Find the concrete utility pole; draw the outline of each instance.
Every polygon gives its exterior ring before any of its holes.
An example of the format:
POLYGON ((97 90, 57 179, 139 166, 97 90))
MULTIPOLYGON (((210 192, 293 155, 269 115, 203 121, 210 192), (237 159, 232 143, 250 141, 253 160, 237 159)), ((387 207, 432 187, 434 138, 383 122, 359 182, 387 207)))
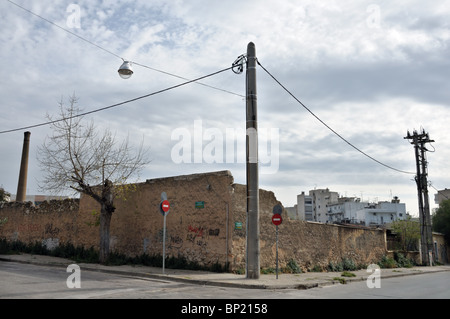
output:
POLYGON ((22 154, 18 185, 16 196, 16 202, 24 202, 26 198, 27 177, 28 165, 29 151, 30 137, 31 133, 27 131, 27 132, 24 133, 24 138, 22 154))
POLYGON ((247 256, 246 275, 247 279, 259 279, 260 275, 260 247, 259 236, 260 232, 259 225, 259 187, 258 164, 258 145, 257 122, 257 101, 256 78, 256 51, 254 43, 250 42, 247 47, 246 93, 246 142, 247 146, 246 155, 247 185, 247 256))
POLYGON ((425 153, 427 150, 425 146, 426 143, 430 143, 435 141, 429 139, 428 133, 423 130, 420 134, 414 130, 412 136, 408 130, 406 138, 404 139, 412 140, 411 144, 414 145, 416 161, 416 166, 417 174, 415 178, 417 186, 418 194, 419 213, 421 236, 421 257, 423 265, 428 265, 433 261, 429 259, 429 252, 432 252, 432 259, 434 259, 435 254, 432 239, 432 233, 430 211, 428 191, 427 172, 427 162, 425 153))

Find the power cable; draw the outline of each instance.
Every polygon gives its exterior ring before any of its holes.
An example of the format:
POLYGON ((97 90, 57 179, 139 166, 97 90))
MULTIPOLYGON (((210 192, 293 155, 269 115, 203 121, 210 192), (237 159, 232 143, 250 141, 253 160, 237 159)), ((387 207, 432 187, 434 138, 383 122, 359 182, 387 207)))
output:
POLYGON ((327 128, 333 133, 346 143, 360 153, 379 164, 390 169, 401 173, 410 174, 416 174, 414 173, 398 169, 384 163, 376 159, 360 149, 353 144, 347 140, 328 125, 321 119, 315 114, 304 104, 278 80, 257 60, 258 65, 279 85, 292 97, 304 108, 322 124, 327 128))
MULTIPOLYGON (((6 0, 10 3, 25 11, 62 30, 72 35, 85 42, 98 48, 99 49, 104 51, 124 61, 125 59, 113 52, 100 46, 97 44, 67 29, 40 15, 35 13, 24 7, 10 0, 6 0)), ((187 81, 190 81, 190 79, 165 71, 161 70, 132 61, 128 61, 134 64, 154 71, 180 79, 187 81)), ((197 84, 233 95, 243 98, 246 96, 227 90, 223 89, 210 85, 199 82, 193 81, 197 84)))
POLYGON ((172 90, 191 83, 195 83, 200 80, 210 77, 229 70, 233 68, 233 66, 214 72, 204 76, 191 80, 157 91, 144 95, 115 104, 103 107, 90 111, 79 114, 69 117, 56 120, 24 127, 18 128, 2 131, 0 131, 0 134, 10 133, 11 132, 23 130, 48 125, 58 122, 73 118, 79 117, 91 114, 109 109, 116 107, 136 101, 141 99, 149 97, 172 90))
POLYGON ((428 185, 437 191, 438 193, 439 194, 446 198, 447 200, 450 199, 448 196, 442 193, 440 193, 440 191, 433 185, 431 181, 428 181, 428 185))
MULTIPOLYGON (((141 64, 136 62, 130 61, 132 63, 152 70, 158 72, 185 80, 187 80, 187 82, 158 91, 133 99, 129 100, 109 106, 101 108, 74 116, 76 117, 97 112, 135 101, 147 97, 157 94, 194 82, 201 85, 218 90, 241 97, 245 97, 246 96, 198 82, 197 81, 204 78, 217 74, 230 69, 234 69, 235 66, 222 70, 200 78, 192 80, 164 71, 141 64)), ((407 174, 416 174, 395 168, 376 159, 363 151, 351 143, 333 129, 317 116, 281 83, 257 60, 258 65, 276 82, 314 117, 327 128, 351 147, 370 159, 383 166, 395 171, 407 174)), ((10 3, 35 16, 84 41, 120 59, 124 60, 122 57, 72 32, 45 18, 19 5, 13 1, 7 0, 10 3)), ((0 134, 47 125, 64 120, 62 119, 53 121, 6 131, 0 131, 0 134)))
POLYGON ((70 31, 47 19, 39 15, 12 1, 8 0, 6 0, 10 3, 31 14, 60 29, 94 46, 110 54, 123 60, 123 58, 116 54, 92 42, 70 31))

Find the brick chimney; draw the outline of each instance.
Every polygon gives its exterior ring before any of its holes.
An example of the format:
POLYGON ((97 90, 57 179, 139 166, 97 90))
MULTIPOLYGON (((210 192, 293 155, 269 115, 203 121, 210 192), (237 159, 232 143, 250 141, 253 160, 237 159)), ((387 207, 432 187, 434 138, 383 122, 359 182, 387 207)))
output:
POLYGON ((24 139, 23 146, 21 163, 19 177, 17 192, 16 198, 16 202, 24 202, 26 197, 27 178, 28 166, 29 149, 30 137, 31 133, 27 131, 27 132, 24 133, 24 139))

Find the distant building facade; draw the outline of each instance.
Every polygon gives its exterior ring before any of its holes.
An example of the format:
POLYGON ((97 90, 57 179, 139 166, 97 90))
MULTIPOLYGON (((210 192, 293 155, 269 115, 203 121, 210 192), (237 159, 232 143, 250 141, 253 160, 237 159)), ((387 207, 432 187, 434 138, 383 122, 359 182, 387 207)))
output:
POLYGON ((337 203, 328 205, 328 223, 346 223, 363 225, 369 227, 379 227, 393 222, 398 220, 402 220, 406 219, 406 205, 400 201, 396 196, 391 202, 380 202, 376 203, 362 202, 357 198, 343 198, 337 203))
POLYGON ((445 188, 444 190, 438 190, 438 192, 439 193, 435 194, 435 204, 436 204, 440 205, 442 201, 450 199, 450 189, 445 188))
POLYGON ((297 204, 293 207, 287 207, 288 216, 292 219, 296 219, 324 223, 336 223, 355 224, 370 227, 376 227, 388 224, 394 221, 406 219, 406 205, 400 201, 397 197, 394 197, 391 202, 379 202, 377 203, 363 202, 358 198, 354 197, 339 197, 338 192, 331 191, 327 188, 325 189, 318 189, 310 190, 308 194, 302 193, 297 196, 297 204))
POLYGON ((298 219, 306 221, 314 221, 319 222, 326 223, 328 219, 327 212, 327 205, 333 203, 337 203, 339 196, 337 192, 330 191, 327 187, 326 189, 318 189, 310 190, 308 196, 303 192, 297 196, 297 207, 296 205, 298 219))

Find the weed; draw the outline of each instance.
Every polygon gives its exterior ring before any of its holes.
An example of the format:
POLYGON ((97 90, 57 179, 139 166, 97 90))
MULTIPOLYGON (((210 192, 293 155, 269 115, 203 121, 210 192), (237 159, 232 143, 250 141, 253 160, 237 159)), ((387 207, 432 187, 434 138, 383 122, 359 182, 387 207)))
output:
POLYGON ((347 282, 345 278, 339 277, 334 277, 333 280, 340 282, 342 284, 346 284, 347 282))
POLYGON ((340 275, 343 277, 356 277, 356 274, 346 271, 345 271, 340 275))

